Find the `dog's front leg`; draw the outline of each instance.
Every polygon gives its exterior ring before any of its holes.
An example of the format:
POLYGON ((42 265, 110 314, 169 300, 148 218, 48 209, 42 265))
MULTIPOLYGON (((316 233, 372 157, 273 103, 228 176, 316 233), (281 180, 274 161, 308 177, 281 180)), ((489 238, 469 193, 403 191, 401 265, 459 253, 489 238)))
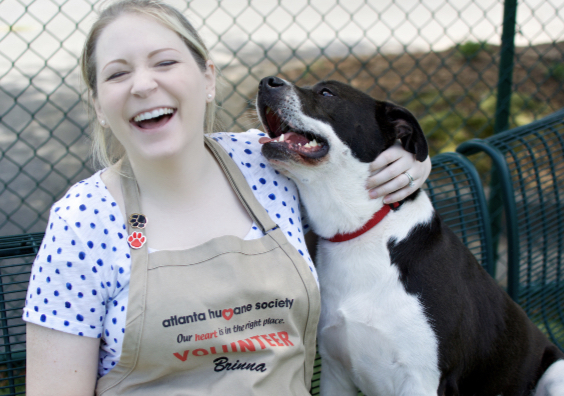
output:
POLYGON ((341 363, 329 357, 323 357, 320 385, 320 396, 353 396, 357 395, 358 391, 356 387, 341 363))

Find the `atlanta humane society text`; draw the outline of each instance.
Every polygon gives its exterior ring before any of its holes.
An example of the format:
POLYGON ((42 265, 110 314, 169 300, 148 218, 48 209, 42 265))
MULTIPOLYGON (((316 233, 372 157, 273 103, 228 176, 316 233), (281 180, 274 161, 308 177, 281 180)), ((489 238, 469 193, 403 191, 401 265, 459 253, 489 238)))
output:
POLYGON ((189 315, 173 315, 162 321, 162 326, 166 328, 173 326, 189 324, 189 323, 205 321, 205 320, 222 318, 228 321, 235 315, 239 315, 253 310, 253 309, 257 311, 271 308, 284 308, 291 309, 295 299, 284 298, 286 299, 279 299, 263 302, 257 302, 254 304, 248 304, 232 308, 213 310, 209 308, 207 312, 194 312, 189 315))

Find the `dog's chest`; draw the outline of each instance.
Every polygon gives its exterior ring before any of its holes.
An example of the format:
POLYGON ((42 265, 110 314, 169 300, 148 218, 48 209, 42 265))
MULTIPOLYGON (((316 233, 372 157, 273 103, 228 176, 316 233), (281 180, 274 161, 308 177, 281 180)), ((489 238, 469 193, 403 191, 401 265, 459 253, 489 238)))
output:
MULTIPOLYGON (((320 346, 322 353, 342 362, 356 377, 355 382, 360 386, 364 378, 378 376, 377 384, 383 392, 395 388, 399 373, 398 366, 403 367, 408 371, 423 373, 433 382, 429 386, 434 387, 440 375, 438 369, 438 341, 418 297, 407 292, 401 281, 398 267, 391 262, 387 244, 391 233, 370 232, 347 243, 320 242, 317 259, 321 290, 322 310, 319 327, 320 346)), ((407 235, 407 230, 397 230, 400 234, 407 235)))
POLYGON ((362 242, 360 237, 359 244, 338 244, 322 241, 319 246, 318 267, 321 289, 323 310, 321 327, 332 326, 344 319, 356 323, 377 328, 382 331, 387 328, 394 329, 396 324, 409 332, 412 327, 417 333, 419 325, 427 325, 428 320, 424 314, 424 308, 417 296, 408 293, 400 279, 399 269, 391 262, 386 243, 379 241, 362 242), (413 326, 406 325, 413 322, 413 326))

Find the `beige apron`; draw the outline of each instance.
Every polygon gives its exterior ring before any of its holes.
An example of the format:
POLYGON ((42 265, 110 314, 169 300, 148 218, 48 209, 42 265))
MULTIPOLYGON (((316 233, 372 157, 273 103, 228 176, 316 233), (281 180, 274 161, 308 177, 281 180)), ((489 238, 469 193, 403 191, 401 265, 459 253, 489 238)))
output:
MULTIPOLYGON (((254 196, 241 172, 219 144, 206 137, 206 144, 219 162, 248 213, 265 235, 261 239, 243 240, 234 236, 221 236, 191 249, 179 251, 159 251, 148 254, 147 243, 137 250, 131 249, 132 264, 126 326, 120 362, 97 383, 96 395, 309 395, 315 355, 315 339, 320 307, 319 291, 313 276, 304 259, 288 241, 254 196)), ((133 213, 142 213, 135 179, 122 177, 127 219, 133 213)), ((142 231, 129 226, 129 233, 142 231)))

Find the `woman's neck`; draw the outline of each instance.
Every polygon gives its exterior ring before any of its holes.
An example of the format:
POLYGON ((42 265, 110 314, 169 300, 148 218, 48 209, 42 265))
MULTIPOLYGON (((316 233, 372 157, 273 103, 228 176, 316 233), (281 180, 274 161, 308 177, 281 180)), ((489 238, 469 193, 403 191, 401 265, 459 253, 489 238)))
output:
MULTIPOLYGON (((202 142, 190 145, 190 149, 184 151, 178 156, 156 161, 150 161, 132 157, 130 161, 140 192, 140 204, 142 213, 146 215, 150 224, 144 231, 151 247, 158 250, 172 250, 185 249, 202 244, 214 238, 226 235, 233 235, 243 238, 250 230, 252 223, 251 219, 232 188, 228 179, 208 148, 202 142)), ((120 190, 119 196, 122 198, 120 181, 114 177, 112 187, 120 190)), ((117 203, 125 214, 125 202, 123 199, 117 203)))
POLYGON ((129 158, 140 192, 143 201, 167 205, 172 208, 185 205, 203 198, 207 190, 206 186, 213 182, 219 170, 218 165, 210 152, 203 142, 191 145, 187 150, 170 157, 150 161, 134 156, 129 158))

